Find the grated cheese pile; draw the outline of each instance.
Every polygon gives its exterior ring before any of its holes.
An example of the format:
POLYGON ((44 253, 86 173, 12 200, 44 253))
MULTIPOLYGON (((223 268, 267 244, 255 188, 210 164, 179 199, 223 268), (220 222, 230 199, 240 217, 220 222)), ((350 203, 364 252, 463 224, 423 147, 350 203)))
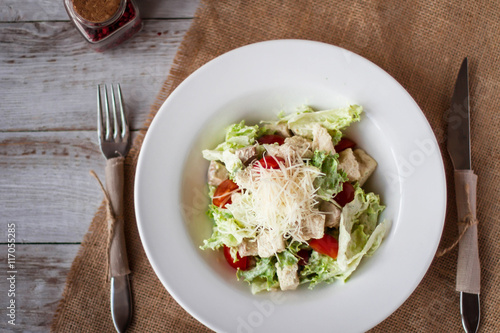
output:
POLYGON ((310 216, 319 212, 314 208, 318 201, 315 194, 317 190, 313 184, 315 178, 322 173, 316 168, 308 165, 301 161, 292 165, 289 159, 284 166, 282 162, 279 169, 266 169, 261 164, 257 163, 236 174, 234 180, 242 191, 232 195, 232 204, 226 206, 235 218, 244 224, 245 229, 253 229, 255 232, 265 230, 270 233, 271 237, 282 237, 287 238, 291 237, 299 241, 305 241, 301 236, 301 230, 304 223, 309 220, 310 216))

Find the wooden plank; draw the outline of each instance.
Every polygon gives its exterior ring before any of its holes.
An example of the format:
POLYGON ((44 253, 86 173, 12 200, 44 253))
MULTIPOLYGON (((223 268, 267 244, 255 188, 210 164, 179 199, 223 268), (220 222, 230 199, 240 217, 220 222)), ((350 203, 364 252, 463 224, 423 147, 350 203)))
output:
POLYGON ((143 31, 126 43, 117 48, 104 53, 96 53, 89 48, 70 22, 14 23, 0 24, 0 92, 2 122, 0 122, 0 131, 67 130, 84 130, 95 129, 96 85, 105 82, 120 82, 129 114, 132 129, 140 128, 146 119, 149 109, 168 73, 179 45, 192 20, 151 20, 146 22, 143 31))
POLYGON ((17 227, 17 242, 27 243, 34 242, 80 242, 85 234, 96 211, 103 199, 103 195, 95 179, 88 172, 93 169, 103 182, 105 161, 98 146, 96 131, 74 131, 67 132, 0 133, 0 195, 1 235, 6 235, 6 223, 15 223, 17 227))
MULTIPOLYGON (((71 245, 32 245, 16 244, 16 250, 15 297, 8 297, 8 292, 11 283, 6 278, 10 276, 4 268, 0 274, 0 285, 2 304, 2 320, 0 320, 0 331, 33 332, 48 332, 56 309, 64 288, 67 275, 73 260, 79 248, 79 244, 71 245), (15 299, 16 311, 15 326, 8 324, 10 318, 6 316, 9 299, 15 299)), ((6 266, 8 245, 0 245, 2 268, 6 266)))
MULTIPOLYGON (((68 20, 68 16, 64 8, 62 0, 58 1, 42 0, 3 0, 0 9, 0 22, 25 21, 43 21, 68 20)), ((146 0, 137 1, 141 13, 141 17, 146 18, 192 18, 200 0, 170 0, 166 1, 146 0)))

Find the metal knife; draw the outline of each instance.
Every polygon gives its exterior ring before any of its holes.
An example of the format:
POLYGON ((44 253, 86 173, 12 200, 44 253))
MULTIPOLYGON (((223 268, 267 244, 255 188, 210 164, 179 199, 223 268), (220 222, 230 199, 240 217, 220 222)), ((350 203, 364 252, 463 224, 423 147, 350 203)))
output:
MULTIPOLYGON (((459 224, 459 232, 463 231, 465 226, 463 221, 475 221, 476 207, 476 189, 477 177, 471 169, 470 126, 469 90, 468 69, 468 59, 464 58, 459 71, 452 100, 450 112, 447 118, 448 124, 448 135, 447 148, 454 167, 455 189, 457 200, 458 219, 463 222, 459 224)), ((480 320, 480 272, 477 237, 477 224, 469 224, 459 244, 459 251, 457 267, 457 284, 456 288, 460 293, 460 307, 462 322, 465 332, 477 332, 480 320)))

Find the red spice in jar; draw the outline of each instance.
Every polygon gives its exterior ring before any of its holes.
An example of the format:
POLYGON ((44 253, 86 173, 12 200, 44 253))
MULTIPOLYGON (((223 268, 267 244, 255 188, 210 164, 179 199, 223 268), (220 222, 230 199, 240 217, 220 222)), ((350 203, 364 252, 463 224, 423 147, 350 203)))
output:
POLYGON ((64 0, 65 6, 68 13, 79 31, 96 51, 101 52, 105 50, 118 45, 142 29, 142 23, 138 9, 133 0, 64 0))
POLYGON ((120 6, 121 0, 73 0, 73 7, 76 13, 80 16, 87 21, 97 23, 104 22, 110 19, 118 10, 120 6))
POLYGON ((136 11, 132 3, 128 2, 124 12, 120 19, 114 23, 106 27, 100 28, 96 28, 96 29, 85 27, 85 31, 87 32, 88 36, 91 41, 97 41, 101 40, 105 38, 131 21, 136 17, 136 11))

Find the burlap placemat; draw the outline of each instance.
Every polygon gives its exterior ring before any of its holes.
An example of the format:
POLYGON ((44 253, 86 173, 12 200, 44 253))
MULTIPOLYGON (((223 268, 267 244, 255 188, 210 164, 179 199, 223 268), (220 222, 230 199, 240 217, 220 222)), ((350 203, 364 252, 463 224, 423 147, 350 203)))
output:
MULTIPOLYGON (((311 39, 340 46, 366 57, 387 71, 407 89, 422 109, 435 132, 443 152, 446 124, 443 114, 448 108, 458 69, 464 56, 469 56, 471 89, 472 165, 479 178, 478 193, 478 208, 480 255, 482 267, 482 313, 481 332, 500 332, 500 294, 497 289, 500 284, 500 229, 498 204, 500 197, 499 169, 500 87, 500 3, 496 1, 388 1, 384 0, 350 1, 204 0, 197 11, 195 19, 181 45, 170 73, 151 111, 151 119, 171 91, 194 70, 215 57, 237 47, 264 40, 287 38, 311 39)), ((105 282, 105 254, 106 234, 105 211, 103 205, 96 214, 69 273, 65 290, 52 325, 52 332, 113 332, 109 308, 109 288, 105 282)), ((135 311, 129 332, 202 332, 208 330, 183 310, 164 289, 150 266, 142 247, 135 222, 133 200, 135 168, 145 129, 135 142, 126 160, 126 233, 135 311)), ((455 278, 457 249, 434 261, 424 279, 407 301, 391 316, 370 332, 460 332, 459 296, 455 291, 455 278)), ((450 159, 443 153, 448 180, 448 210, 441 248, 452 243, 457 236, 456 211, 450 159)))

